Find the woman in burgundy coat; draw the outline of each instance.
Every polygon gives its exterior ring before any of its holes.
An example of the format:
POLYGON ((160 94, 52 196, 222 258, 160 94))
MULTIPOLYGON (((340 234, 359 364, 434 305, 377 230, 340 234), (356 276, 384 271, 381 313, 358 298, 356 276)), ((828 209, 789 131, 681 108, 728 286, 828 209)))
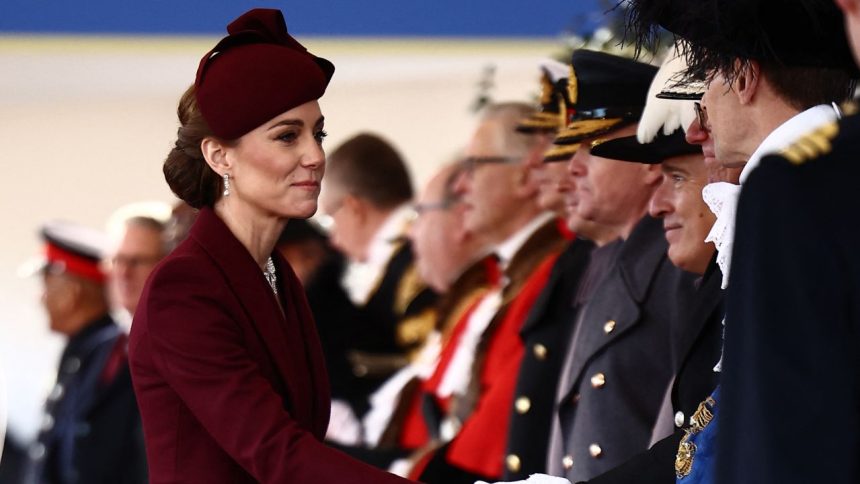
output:
POLYGON ((228 26, 229 35, 202 58, 194 85, 182 97, 178 111, 181 124, 175 144, 163 167, 170 188, 183 200, 201 210, 188 238, 151 274, 133 324, 129 350, 134 387, 141 411, 152 483, 400 483, 405 481, 347 457, 323 444, 330 408, 328 383, 320 347, 302 287, 287 262, 273 248, 289 218, 307 218, 315 212, 325 160, 321 144, 325 134, 318 99, 323 94, 335 67, 330 62, 312 55, 288 34, 281 11, 258 9, 247 12, 228 26))

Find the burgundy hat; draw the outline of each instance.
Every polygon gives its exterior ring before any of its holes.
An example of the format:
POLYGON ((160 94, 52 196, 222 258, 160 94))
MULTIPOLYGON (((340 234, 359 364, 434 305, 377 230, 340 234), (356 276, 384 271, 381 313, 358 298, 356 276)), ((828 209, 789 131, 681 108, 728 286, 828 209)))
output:
POLYGON ((229 34, 201 59, 195 80, 196 99, 202 115, 215 135, 228 140, 238 138, 278 115, 293 108, 322 96, 334 72, 334 65, 327 60, 313 55, 289 34, 281 11, 274 9, 252 9, 229 24, 227 30, 229 34))

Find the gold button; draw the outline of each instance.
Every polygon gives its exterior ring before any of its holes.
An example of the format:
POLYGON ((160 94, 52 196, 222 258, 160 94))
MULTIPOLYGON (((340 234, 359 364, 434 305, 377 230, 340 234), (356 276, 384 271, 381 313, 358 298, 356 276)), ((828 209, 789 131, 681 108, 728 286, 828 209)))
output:
POLYGON ((517 413, 522 414, 526 414, 529 410, 531 405, 530 398, 523 396, 519 396, 515 402, 515 406, 517 413))
POLYGON ((593 388, 602 388, 605 384, 606 381, 605 376, 603 373, 597 373, 591 377, 591 383, 593 388))
POLYGON ((598 444, 594 443, 589 446, 589 451, 590 455, 594 458, 599 458, 602 454, 602 450, 601 448, 598 444))
POLYGON ((516 473, 520 471, 521 467, 521 461, 519 457, 515 454, 511 454, 506 457, 506 466, 508 471, 516 473))
POLYGON ((603 329, 606 334, 610 333, 615 329, 616 323, 614 320, 608 320, 604 325, 603 329))
POLYGON ((545 360, 547 356, 548 351, 545 345, 538 343, 533 346, 533 353, 535 357, 539 360, 545 360))
POLYGON ((574 464, 572 456, 568 455, 565 455, 562 459, 562 464, 565 470, 569 470, 573 468, 573 464, 574 464))

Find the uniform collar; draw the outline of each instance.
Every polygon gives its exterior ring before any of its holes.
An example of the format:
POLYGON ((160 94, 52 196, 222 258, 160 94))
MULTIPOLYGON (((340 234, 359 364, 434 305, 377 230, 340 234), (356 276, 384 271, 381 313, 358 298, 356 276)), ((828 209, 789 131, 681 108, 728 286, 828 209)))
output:
POLYGON ((743 169, 740 176, 740 183, 743 184, 764 156, 782 150, 805 134, 823 125, 836 121, 839 117, 837 112, 832 105, 823 104, 815 106, 797 114, 786 121, 775 129, 766 137, 752 154, 743 169))
POLYGON ((497 245, 495 253, 499 258, 499 262, 502 269, 506 269, 513 258, 531 236, 540 228, 550 221, 555 216, 551 213, 547 212, 543 212, 537 216, 524 226, 504 241, 497 245))

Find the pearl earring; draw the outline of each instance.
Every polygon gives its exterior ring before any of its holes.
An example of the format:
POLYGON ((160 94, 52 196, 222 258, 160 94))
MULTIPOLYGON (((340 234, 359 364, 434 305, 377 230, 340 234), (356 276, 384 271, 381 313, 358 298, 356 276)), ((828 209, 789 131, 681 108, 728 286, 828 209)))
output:
POLYGON ((223 195, 225 197, 230 195, 230 176, 228 173, 224 173, 226 174, 223 174, 223 188, 224 186, 223 195))

